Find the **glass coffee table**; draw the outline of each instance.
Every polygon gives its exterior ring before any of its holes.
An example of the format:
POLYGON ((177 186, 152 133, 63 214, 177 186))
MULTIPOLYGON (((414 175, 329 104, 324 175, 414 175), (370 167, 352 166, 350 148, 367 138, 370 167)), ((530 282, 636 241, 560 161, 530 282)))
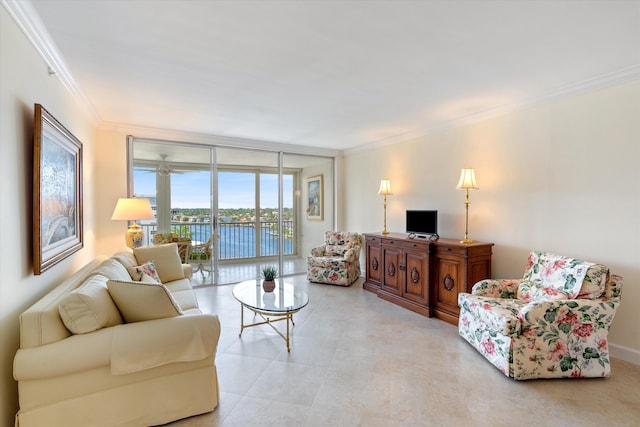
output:
POLYGON ((301 286, 295 286, 278 277, 275 288, 272 292, 264 292, 261 279, 245 281, 236 285, 233 290, 233 296, 241 303, 241 330, 239 336, 241 337, 243 329, 266 324, 272 328, 285 340, 288 352, 290 352, 290 345, 289 334, 290 328, 289 323, 294 326, 293 315, 306 306, 309 301, 306 290, 301 286), (248 324, 244 324, 244 312, 245 308, 251 311, 260 317, 262 321, 248 324), (272 324, 278 321, 286 321, 286 333, 285 335, 272 324))

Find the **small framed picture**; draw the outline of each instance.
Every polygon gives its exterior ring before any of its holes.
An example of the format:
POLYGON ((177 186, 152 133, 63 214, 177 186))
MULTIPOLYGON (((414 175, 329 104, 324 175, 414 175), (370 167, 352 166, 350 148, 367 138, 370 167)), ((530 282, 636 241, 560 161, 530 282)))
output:
POLYGON ((39 104, 35 104, 34 131, 34 168, 33 173, 34 181, 33 204, 33 260, 34 274, 38 275, 83 247, 82 184, 82 143, 39 104))
POLYGON ((308 201, 306 211, 306 218, 309 220, 323 220, 323 174, 306 178, 307 186, 307 199, 308 201))

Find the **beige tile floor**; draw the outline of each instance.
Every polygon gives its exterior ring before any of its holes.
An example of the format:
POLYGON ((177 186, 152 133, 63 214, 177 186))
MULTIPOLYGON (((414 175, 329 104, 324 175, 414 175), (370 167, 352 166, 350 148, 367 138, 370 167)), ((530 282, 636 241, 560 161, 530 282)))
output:
POLYGON ((214 412, 171 423, 170 427, 251 426, 510 426, 640 426, 640 366, 614 359, 612 363, 613 376, 606 379, 539 380, 516 382, 504 376, 458 336, 456 327, 436 319, 429 319, 389 303, 362 289, 361 280, 348 288, 307 283, 304 276, 293 276, 290 281, 309 288, 310 302, 294 319, 291 354, 287 353, 284 341, 267 327, 250 328, 239 338, 240 307, 231 294, 233 286, 201 287, 196 290, 203 311, 219 314, 222 330, 216 359, 220 388, 220 404, 214 412))
MULTIPOLYGON (((233 262, 226 261, 220 263, 218 271, 213 273, 206 272, 202 273, 198 271, 194 275, 192 279, 192 283, 194 287, 217 285, 226 285, 236 283, 240 281, 261 277, 262 267, 266 265, 277 265, 277 260, 271 260, 267 261, 252 259, 248 259, 243 261, 233 262)), ((306 271, 306 258, 293 258, 287 257, 283 262, 281 276, 288 276, 306 271)), ((193 269, 197 269, 196 264, 193 269)))

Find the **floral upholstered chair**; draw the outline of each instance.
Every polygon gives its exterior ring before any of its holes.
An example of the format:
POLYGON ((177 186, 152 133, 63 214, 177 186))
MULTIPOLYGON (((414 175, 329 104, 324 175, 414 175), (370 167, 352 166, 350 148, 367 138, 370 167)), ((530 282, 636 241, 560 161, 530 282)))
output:
POLYGON ((311 250, 311 256, 307 258, 307 279, 311 282, 347 286, 351 284, 360 277, 361 271, 359 259, 362 245, 362 236, 354 232, 339 232, 327 231, 325 234, 325 240, 324 244, 311 250))
POLYGON ((471 293, 459 293, 458 303, 460 307, 459 334, 504 374, 518 380, 539 378, 578 377, 608 377, 611 373, 607 335, 620 301, 622 277, 610 273, 606 266, 542 252, 531 252, 523 279, 505 280, 482 280, 474 285, 471 293))

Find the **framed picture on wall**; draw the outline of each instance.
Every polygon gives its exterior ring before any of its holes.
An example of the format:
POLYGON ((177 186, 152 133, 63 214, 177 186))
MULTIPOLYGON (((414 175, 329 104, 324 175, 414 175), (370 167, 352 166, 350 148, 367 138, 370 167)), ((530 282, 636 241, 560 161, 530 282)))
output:
POLYGON ((82 144, 44 108, 39 104, 35 104, 33 192, 33 226, 34 274, 38 275, 83 247, 82 189, 82 144))
POLYGON ((323 220, 323 174, 306 178, 307 188, 307 199, 306 218, 309 220, 323 220))

